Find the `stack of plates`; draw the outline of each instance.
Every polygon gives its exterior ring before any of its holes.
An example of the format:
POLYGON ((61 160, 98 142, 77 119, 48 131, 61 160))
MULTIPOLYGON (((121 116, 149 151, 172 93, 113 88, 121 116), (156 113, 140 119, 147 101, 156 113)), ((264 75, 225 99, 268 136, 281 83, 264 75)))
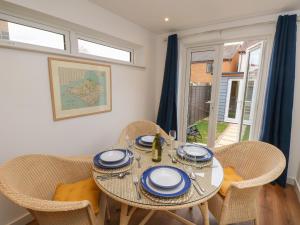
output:
POLYGON ((111 149, 113 150, 109 150, 101 152, 94 156, 93 162, 94 160, 94 165, 100 168, 105 169, 115 169, 123 167, 129 165, 132 159, 129 156, 134 154, 129 150, 121 149, 111 149))
POLYGON ((203 146, 195 144, 187 144, 180 146, 177 150, 177 154, 182 158, 193 161, 201 162, 205 162, 210 161, 213 157, 213 152, 209 149, 203 146))
POLYGON ((142 174, 141 181, 142 188, 147 192, 154 196, 158 197, 169 198, 178 197, 184 194, 189 190, 191 185, 191 181, 188 175, 182 170, 175 167, 169 166, 156 166, 148 169, 142 174))
MULTIPOLYGON (((148 148, 152 148, 152 146, 155 136, 151 135, 143 135, 145 136, 140 136, 136 138, 136 144, 142 147, 148 148)), ((165 140, 164 139, 162 136, 160 139, 162 144, 163 144, 165 140)))

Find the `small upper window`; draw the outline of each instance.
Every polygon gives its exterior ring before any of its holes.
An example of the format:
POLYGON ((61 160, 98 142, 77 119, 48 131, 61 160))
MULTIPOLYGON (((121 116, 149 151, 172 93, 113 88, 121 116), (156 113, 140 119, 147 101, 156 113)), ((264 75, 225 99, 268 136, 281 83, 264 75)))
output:
POLYGON ((23 43, 28 44, 35 45, 52 48, 63 50, 65 50, 65 36, 62 34, 57 33, 48 31, 42 29, 36 28, 29 26, 23 25, 16 23, 0 20, 0 39, 10 41, 23 43))
POLYGON ((131 62, 131 54, 133 54, 129 51, 123 50, 117 48, 111 47, 96 43, 80 39, 78 39, 78 49, 79 53, 82 53, 97 56, 113 59, 119 60, 127 62, 131 62))
POLYGON ((213 73, 213 64, 214 63, 210 62, 206 64, 206 73, 214 74, 213 73))

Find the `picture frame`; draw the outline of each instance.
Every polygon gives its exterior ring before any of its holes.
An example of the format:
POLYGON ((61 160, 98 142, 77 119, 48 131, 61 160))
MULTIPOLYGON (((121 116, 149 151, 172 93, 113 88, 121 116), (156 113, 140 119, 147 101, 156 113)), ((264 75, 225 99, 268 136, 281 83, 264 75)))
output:
POLYGON ((66 119, 112 111, 112 101, 111 78, 111 69, 110 65, 105 65, 87 61, 52 57, 48 57, 49 77, 53 116, 54 121, 66 119))

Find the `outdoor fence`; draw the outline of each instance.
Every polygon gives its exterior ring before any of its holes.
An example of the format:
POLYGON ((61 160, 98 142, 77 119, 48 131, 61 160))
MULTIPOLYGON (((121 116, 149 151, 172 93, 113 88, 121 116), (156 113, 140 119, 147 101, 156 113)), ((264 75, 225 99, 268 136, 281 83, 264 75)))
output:
POLYGON ((211 85, 198 85, 196 86, 190 85, 189 91, 188 114, 188 126, 189 126, 193 124, 199 120, 203 119, 209 116, 209 110, 210 104, 206 103, 211 100, 211 85))

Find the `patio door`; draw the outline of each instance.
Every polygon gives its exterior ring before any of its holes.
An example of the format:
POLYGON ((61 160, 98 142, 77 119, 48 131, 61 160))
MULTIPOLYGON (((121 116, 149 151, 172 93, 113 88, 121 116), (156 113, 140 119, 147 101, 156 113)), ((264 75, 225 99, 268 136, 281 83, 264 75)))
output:
POLYGON ((242 83, 243 85, 242 79, 229 79, 228 82, 227 90, 226 103, 225 116, 224 120, 225 122, 236 123, 240 120, 241 116, 241 107, 243 90, 242 83))
POLYGON ((211 147, 214 145, 216 113, 215 109, 217 109, 216 103, 219 101, 217 99, 218 95, 219 79, 221 71, 221 66, 219 62, 222 58, 222 45, 217 45, 215 46, 189 49, 187 56, 188 62, 186 77, 185 100, 185 120, 183 128, 186 135, 186 142, 196 142, 211 147))
POLYGON ((228 43, 208 47, 194 48, 187 49, 187 67, 184 79, 185 83, 181 119, 181 137, 188 142, 196 142, 205 145, 209 147, 222 146, 245 140, 251 139, 254 134, 253 130, 257 131, 260 126, 256 121, 256 112, 258 107, 258 103, 264 100, 257 97, 263 98, 263 94, 257 94, 261 80, 262 62, 264 47, 264 41, 258 40, 253 41, 244 41, 228 43))

